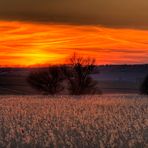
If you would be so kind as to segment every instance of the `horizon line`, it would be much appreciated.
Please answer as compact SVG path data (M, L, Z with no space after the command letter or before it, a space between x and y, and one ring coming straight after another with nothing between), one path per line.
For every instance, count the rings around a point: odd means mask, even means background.
M0 68L47 68L53 66L68 65L70 64L50 64L48 65L38 65L24 66L17 65L15 66L16 65L12 66L0 65ZM104 66L137 66L148 65L148 63L134 63L132 64L95 64L95 66L101 66L99 67Z

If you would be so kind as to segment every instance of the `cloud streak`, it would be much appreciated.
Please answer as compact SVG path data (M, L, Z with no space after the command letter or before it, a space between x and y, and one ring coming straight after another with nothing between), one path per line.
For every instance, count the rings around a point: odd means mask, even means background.
M37 64L45 64L47 63L52 64L63 63L68 56L76 52L84 56L88 56L96 58L97 64L123 64L144 63L148 63L148 43L147 45L148 37L148 31L131 29L116 29L97 26L89 26L85 25L81 26L73 25L37 24L24 22L20 22L0 21L0 32L1 36L0 41L0 64L2 65L13 66L17 65L26 66Z

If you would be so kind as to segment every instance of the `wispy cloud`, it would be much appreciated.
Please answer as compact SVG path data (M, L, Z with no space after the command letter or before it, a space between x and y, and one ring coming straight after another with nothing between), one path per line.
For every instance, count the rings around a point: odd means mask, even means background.
M98 64L108 64L139 63L144 63L148 62L148 43L147 45L148 37L148 31L133 29L118 29L108 28L97 26L89 26L85 25L81 26L73 25L41 24L30 23L24 22L20 22L0 21L0 32L1 36L0 41L0 65L22 65L26 66L28 65L50 63L52 64L57 63L62 63L66 57L70 55L74 52L77 52L82 55L96 58Z

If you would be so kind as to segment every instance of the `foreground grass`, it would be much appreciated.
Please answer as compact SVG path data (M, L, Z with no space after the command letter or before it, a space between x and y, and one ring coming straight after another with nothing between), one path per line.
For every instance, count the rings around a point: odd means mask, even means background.
M0 96L0 147L81 147L79 148L88 147L90 148L97 147L147 147L148 133L148 98L140 96L128 95L114 95L110 96L96 96L92 97L88 96L75 97L53 97L33 96Z

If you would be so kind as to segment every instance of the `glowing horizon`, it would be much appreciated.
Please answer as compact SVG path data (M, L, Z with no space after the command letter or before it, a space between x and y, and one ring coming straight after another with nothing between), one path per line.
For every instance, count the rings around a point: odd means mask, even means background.
M76 52L84 56L92 57L96 59L96 64L100 65L103 64L139 64L148 63L148 30L110 28L92 25L73 25L51 24L44 24L23 22L11 21L0 21L0 35L1 33L0 42L0 66L25 66L51 64L58 64L65 63L65 59L70 55Z

